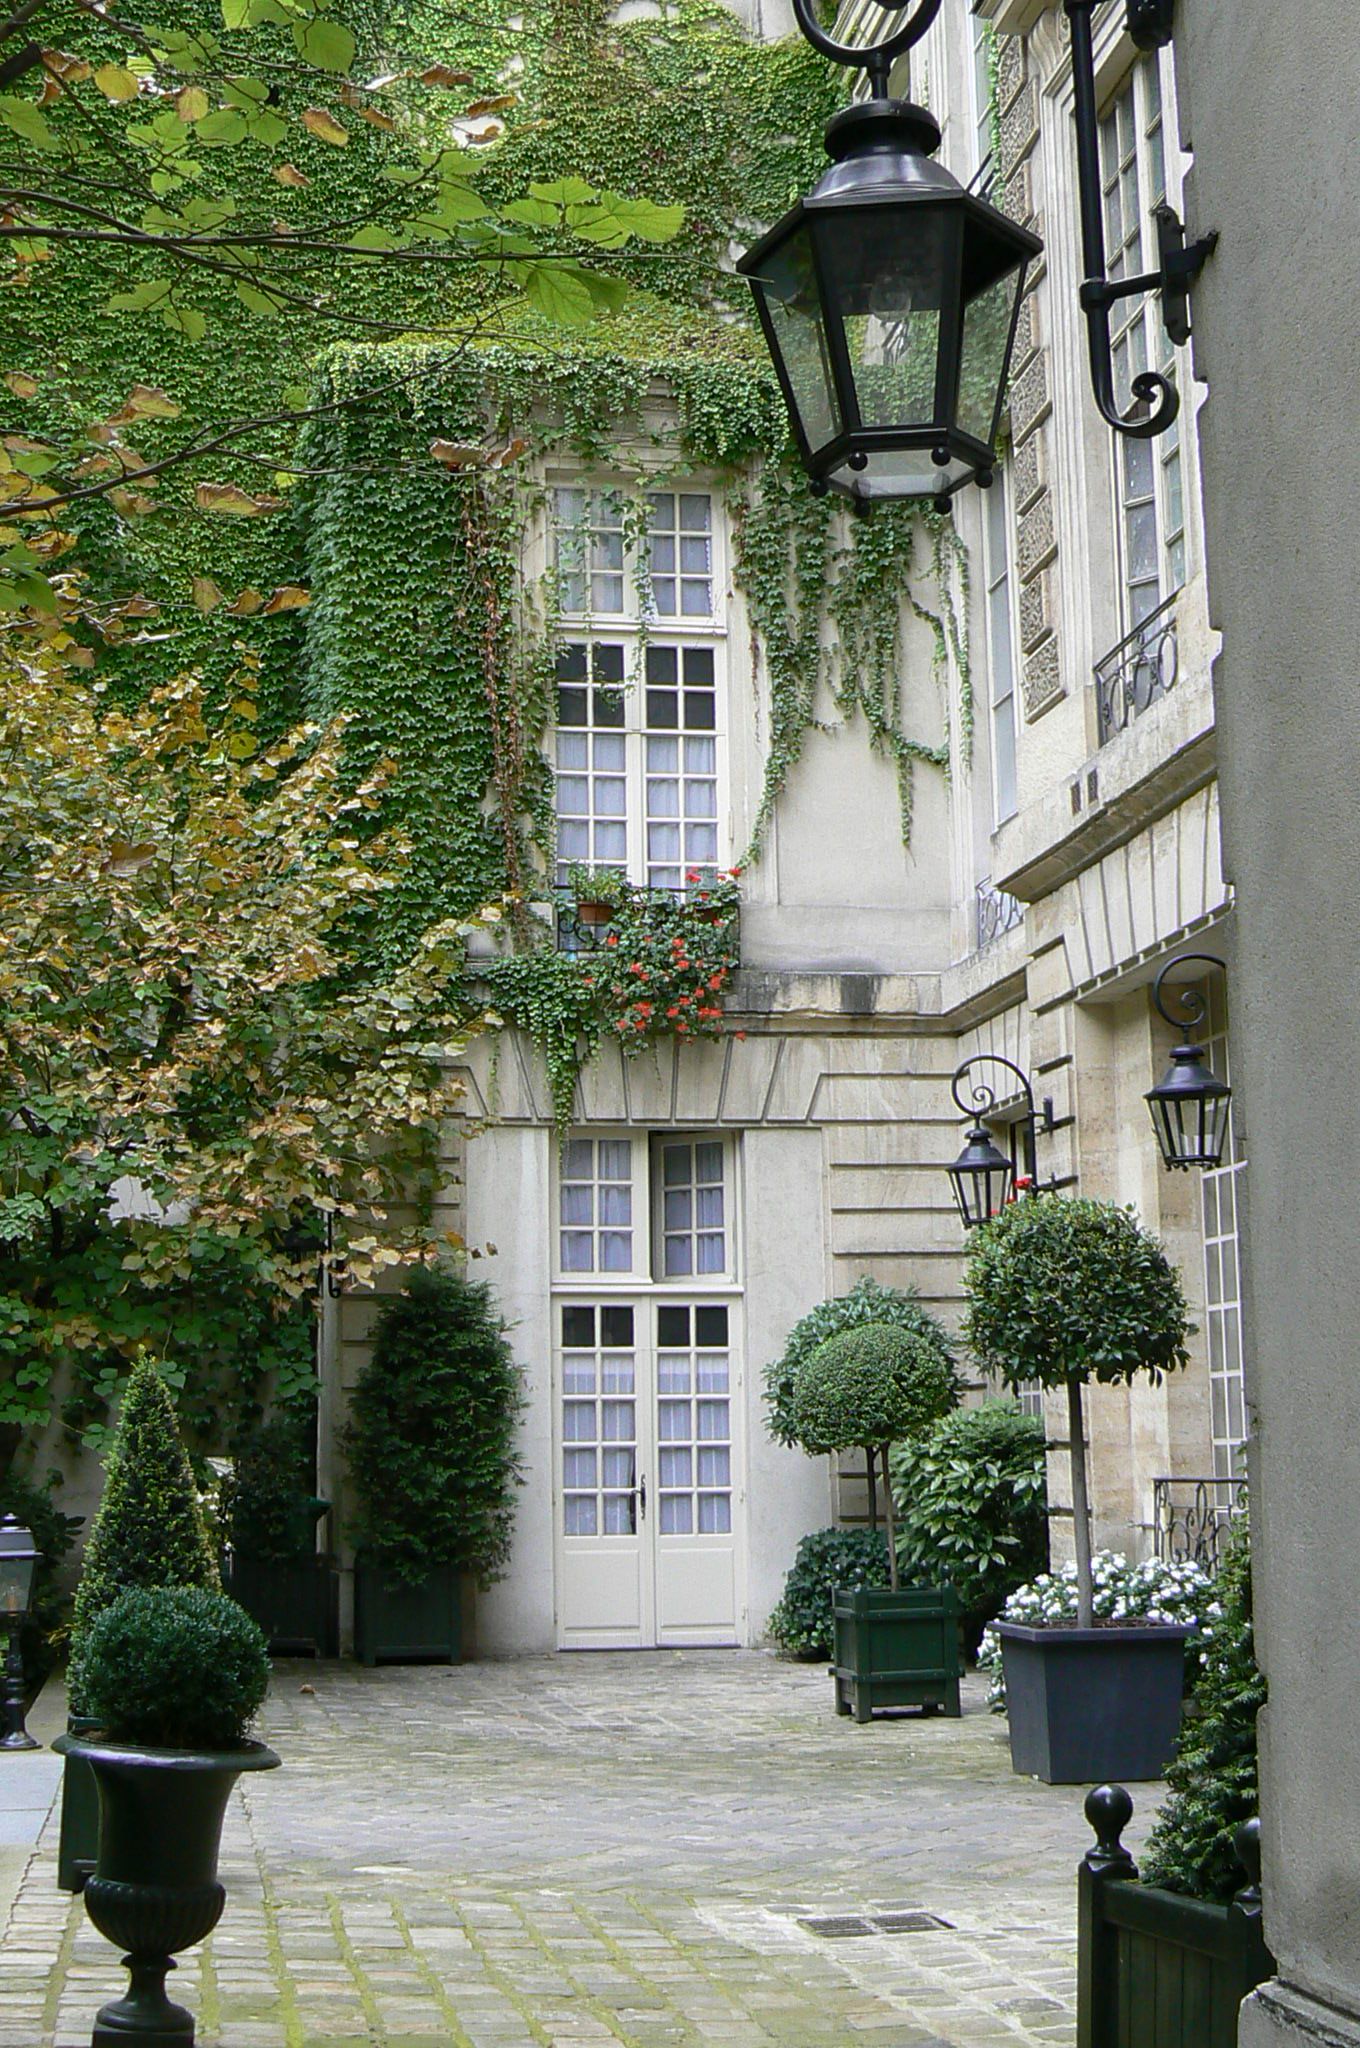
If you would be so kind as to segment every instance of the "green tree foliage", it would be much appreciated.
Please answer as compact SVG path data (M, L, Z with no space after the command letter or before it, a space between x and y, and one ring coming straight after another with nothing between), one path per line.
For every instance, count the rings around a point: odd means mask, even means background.
M267 1693L271 1672L266 1637L244 1609L223 1593L202 1587L159 1586L128 1589L102 1611L89 1627L82 1651L83 1707L112 1740L161 1748L228 1750L240 1746Z
M1182 1285L1161 1244L1127 1211L1110 1202L1051 1195L1028 1195L973 1232L965 1278L965 1336L984 1367L1014 1391L1028 1382L1067 1388L1080 1625L1091 1626L1093 1589L1081 1390L1089 1378L1105 1384L1126 1384L1144 1374L1157 1383L1163 1373L1188 1363L1186 1342L1191 1330Z
M960 1390L949 1349L929 1336L893 1323L879 1322L850 1328L825 1340L798 1365L791 1393L791 1419L797 1444L813 1455L863 1447L871 1476L876 1456L881 1460L885 1487L890 1583L895 1591L898 1581L893 1501L888 1469L888 1449L893 1442L919 1434L957 1403Z
M219 1573L205 1529L194 1478L180 1437L169 1391L153 1363L137 1364L128 1382L106 1466L104 1489L86 1544L72 1620L72 1700L84 1711L83 1657L87 1636L97 1618L128 1588L176 1586L220 1590Z
M1266 1699L1266 1685L1254 1655L1250 1542L1246 1511L1235 1518L1200 1634L1201 1667L1166 1777L1170 1794L1158 1814L1141 1868L1144 1881L1214 1902L1227 1903L1246 1880L1232 1843L1235 1829L1259 1810L1257 1716Z
M313 1553L318 1504L311 1492L310 1464L303 1424L293 1415L279 1415L262 1425L239 1445L230 1473L222 1481L218 1497L225 1533L235 1555L268 1562L287 1562Z
M836 1589L886 1588L890 1582L887 1540L881 1530L830 1528L810 1533L800 1541L780 1599L770 1616L769 1631L779 1647L790 1656L810 1660L831 1658L833 1650L833 1596Z
M1008 1595L1047 1567L1048 1555L1046 1464L1044 1425L1009 1402L987 1401L977 1408L959 1408L941 1418L926 1434L898 1444L889 1458L896 1511L899 1571L908 1582L951 1583L957 1590L971 1654L985 1625L999 1613Z
M384 1301L377 1321L372 1355L354 1392L344 1441L358 1505L355 1534L359 1545L388 1571L414 1582L443 1565L454 1565L486 1585L501 1575L509 1555L518 1467L516 1436L522 1385L487 1285L472 1284L451 1271L427 1268L413 1273L403 1292Z
M890 1325L918 1334L952 1358L952 1346L942 1324L923 1307L915 1291L888 1287L867 1276L857 1282L846 1295L828 1299L806 1314L789 1333L782 1355L764 1368L766 1419L771 1436L780 1444L795 1445L799 1440L793 1418L792 1398L795 1376L803 1361L830 1337L868 1323Z

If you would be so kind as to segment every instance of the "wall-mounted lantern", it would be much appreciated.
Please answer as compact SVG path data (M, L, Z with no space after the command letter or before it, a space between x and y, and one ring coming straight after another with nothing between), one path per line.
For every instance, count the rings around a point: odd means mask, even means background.
M1172 1014L1163 1000L1163 985L1170 971L1192 961L1224 969L1226 964L1217 956L1186 952L1164 963L1152 988L1155 1007L1165 1020L1184 1035L1184 1041L1171 1049L1171 1063L1161 1082L1146 1094L1165 1168L1170 1170L1211 1169L1221 1166L1229 1126L1230 1086L1213 1074L1206 1062L1206 1047L1191 1041L1194 1030L1207 1013L1207 997L1197 986L1175 986L1174 993L1181 1015Z
M958 1108L976 1119L958 1159L947 1169L959 1213L966 1229L975 1227L993 1218L1017 1192L1033 1193L1050 1190L1058 1184L1053 1179L1041 1185L1038 1179L1036 1133L1040 1122L1030 1079L1018 1065L997 1054L979 1054L962 1063L951 1078L951 1091ZM982 1120L996 1107L996 1090L984 1081L967 1079L979 1064L999 1067L1017 1079L1027 1106L1021 1126L1025 1168L1023 1186L1014 1179L1012 1160L995 1145ZM1051 1097L1042 1102L1042 1128L1052 1132L1055 1121ZM967 1100L961 1092L967 1081Z
M876 46L839 43L816 20L815 0L792 0L806 40L833 62L867 71L871 96L834 116L825 133L832 168L737 264L749 280L801 457L815 491L836 490L867 511L875 501L928 497L943 507L968 482L990 485L1025 275L1043 243L933 162L941 130L925 109L888 95L891 64L929 31L943 0L877 0L887 15L907 14L906 21ZM1135 292L1160 291L1168 334L1177 343L1189 338L1188 291L1216 238L1186 246L1182 225L1168 206L1157 209L1158 271L1113 282L1107 277L1091 25L1096 0L1065 0L1072 36L1084 277L1078 295L1087 319L1092 385L1101 414L1118 431L1145 439L1161 432L1176 418L1176 389L1160 371L1143 371L1133 380L1134 409L1124 418L1115 404L1109 318L1112 303ZM1173 0L1126 0L1129 32L1141 48L1153 49L1171 38Z

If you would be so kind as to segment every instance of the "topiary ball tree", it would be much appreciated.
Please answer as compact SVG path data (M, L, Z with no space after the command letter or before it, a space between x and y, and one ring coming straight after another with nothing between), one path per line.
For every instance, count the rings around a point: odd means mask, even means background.
M240 1746L267 1692L271 1671L266 1636L245 1610L227 1595L200 1587L131 1588L106 1607L90 1625L82 1652L86 1710L113 1740L165 1748L223 1750Z
M846 1330L870 1324L892 1324L923 1337L952 1359L952 1343L944 1327L922 1304L916 1290L888 1287L865 1275L845 1295L827 1299L802 1317L790 1332L781 1356L766 1366L764 1376L767 1427L775 1442L794 1447L799 1442L792 1418L792 1387L799 1367L822 1343ZM869 1473L870 1526L877 1528L877 1484L872 1468Z
M896 1591L898 1584L894 1514L888 1466L888 1449L893 1442L918 1435L957 1404L960 1388L948 1348L911 1329L888 1323L868 1323L831 1337L806 1357L796 1371L791 1391L790 1418L795 1442L814 1456L863 1447L872 1485L875 1461L881 1457L886 1508L890 1585Z
M180 1440L172 1398L154 1363L143 1362L134 1367L127 1386L106 1465L104 1489L85 1549L71 1623L73 1706L83 1712L81 1669L86 1635L98 1615L130 1587L189 1586L220 1592L220 1580L188 1457Z
M1112 1203L1053 1195L1026 1195L973 1232L965 1278L965 1336L981 1363L1014 1392L1031 1382L1067 1389L1079 1626L1092 1624L1091 1542L1082 1388L1090 1378L1105 1384L1127 1384L1143 1374L1158 1383L1163 1373L1188 1363L1186 1340L1191 1330L1181 1283L1162 1246L1128 1211Z
M357 1534L361 1548L393 1575L415 1583L446 1564L471 1573L484 1585L500 1575L509 1555L518 1467L515 1442L522 1397L520 1378L487 1284L472 1284L449 1270L425 1268L414 1273L401 1294L384 1300L377 1322L373 1352L354 1394L343 1440L357 1499Z

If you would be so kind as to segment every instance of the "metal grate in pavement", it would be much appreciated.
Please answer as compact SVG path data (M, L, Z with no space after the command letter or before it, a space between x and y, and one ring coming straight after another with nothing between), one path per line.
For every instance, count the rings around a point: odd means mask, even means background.
M952 1928L953 1923L922 1909L904 1909L869 1915L841 1914L797 1915L797 1924L818 1937L832 1940L870 1937L876 1934L896 1934Z
M912 1910L888 1912L872 1916L873 1927L890 1934L953 1928L954 1923L924 1910Z

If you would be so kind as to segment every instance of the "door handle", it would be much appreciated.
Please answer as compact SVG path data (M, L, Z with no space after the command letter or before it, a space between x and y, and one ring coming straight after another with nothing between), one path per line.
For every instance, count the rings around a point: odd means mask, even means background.
M647 1499L645 1475L641 1475L639 1482L639 1501L642 1520L646 1519L646 1503Z

